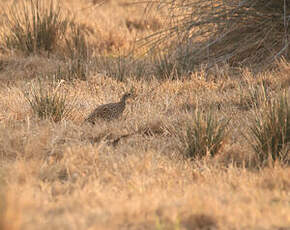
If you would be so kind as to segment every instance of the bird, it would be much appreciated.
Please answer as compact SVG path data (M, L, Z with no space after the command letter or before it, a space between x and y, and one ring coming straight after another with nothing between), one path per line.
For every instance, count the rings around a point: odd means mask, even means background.
M95 124L96 120L99 119L110 121L119 118L122 114L125 109L126 105L126 100L131 97L132 97L132 93L128 93L128 91L126 94L125 92L119 102L115 103L104 104L99 106L93 110L85 120L85 122L88 122L92 124Z

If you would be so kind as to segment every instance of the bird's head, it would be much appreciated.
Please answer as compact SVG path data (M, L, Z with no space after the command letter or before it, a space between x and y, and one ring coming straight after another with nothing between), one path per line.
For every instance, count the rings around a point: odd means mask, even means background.
M129 92L125 93L122 97L121 101L125 101L124 102L129 98L133 96L133 94Z

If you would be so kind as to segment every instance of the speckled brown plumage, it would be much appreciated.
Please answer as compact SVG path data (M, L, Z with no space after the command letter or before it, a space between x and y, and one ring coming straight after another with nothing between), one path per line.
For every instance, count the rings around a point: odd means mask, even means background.
M125 109L126 103L126 99L130 97L131 97L131 93L125 93L122 97L120 101L116 103L111 103L98 106L85 120L85 121L90 123L95 124L96 120L99 119L107 120L108 121L116 119L120 117Z

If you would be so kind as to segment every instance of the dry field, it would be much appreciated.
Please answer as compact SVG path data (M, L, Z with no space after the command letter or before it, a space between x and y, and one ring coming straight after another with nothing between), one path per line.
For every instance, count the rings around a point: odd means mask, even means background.
M161 80L156 77L149 78L131 75L126 78L110 77L106 73L118 70L121 76L123 67L113 69L110 63L102 64L102 71L95 67L101 64L95 60L88 64L85 79L69 79L69 75L81 72L71 70L55 73L55 69L66 66L66 57L61 58L61 52L69 55L63 44L59 44L60 49L48 56L46 52L27 55L15 50L7 51L4 46L0 46L0 230L76 229L81 230L106 229L127 230L132 229L175 230L290 230L290 167L278 161L260 168L250 143L254 141L249 129L258 112L263 112L269 99L278 98L282 91L290 99L290 64L285 60L280 61L275 69L255 75L248 69L230 70L225 66L208 72L201 70L191 73L183 79ZM143 17L144 7L116 0L108 0L100 6L98 1L73 0L63 2L63 6L86 33L92 55L99 53L109 58L124 52L132 47L137 37L149 34L162 27L164 20L162 13L153 13L144 22ZM229 119L228 134L222 143L220 151L213 157L191 160L183 158L187 145L185 139L187 128L198 110L213 110L218 119ZM50 119L40 119L31 107L27 99L37 91L39 77L46 78L41 82L49 92L64 94L69 113L58 122L54 122ZM97 105L118 101L123 92L134 90L135 98L129 99L125 112L120 119L110 122L100 122L93 126L82 121ZM52 85L48 78L63 75L63 80ZM262 85L267 92L266 97L256 88ZM10 1L1 1L2 7L8 9ZM0 18L0 26L4 27L4 13Z

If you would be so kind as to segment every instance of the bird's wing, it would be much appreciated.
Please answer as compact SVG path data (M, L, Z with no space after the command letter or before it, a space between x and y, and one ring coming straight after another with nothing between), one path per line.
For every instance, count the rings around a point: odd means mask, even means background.
M95 112L97 116L102 116L107 114L110 113L113 103L109 103L111 104L102 105L97 108L96 108Z

